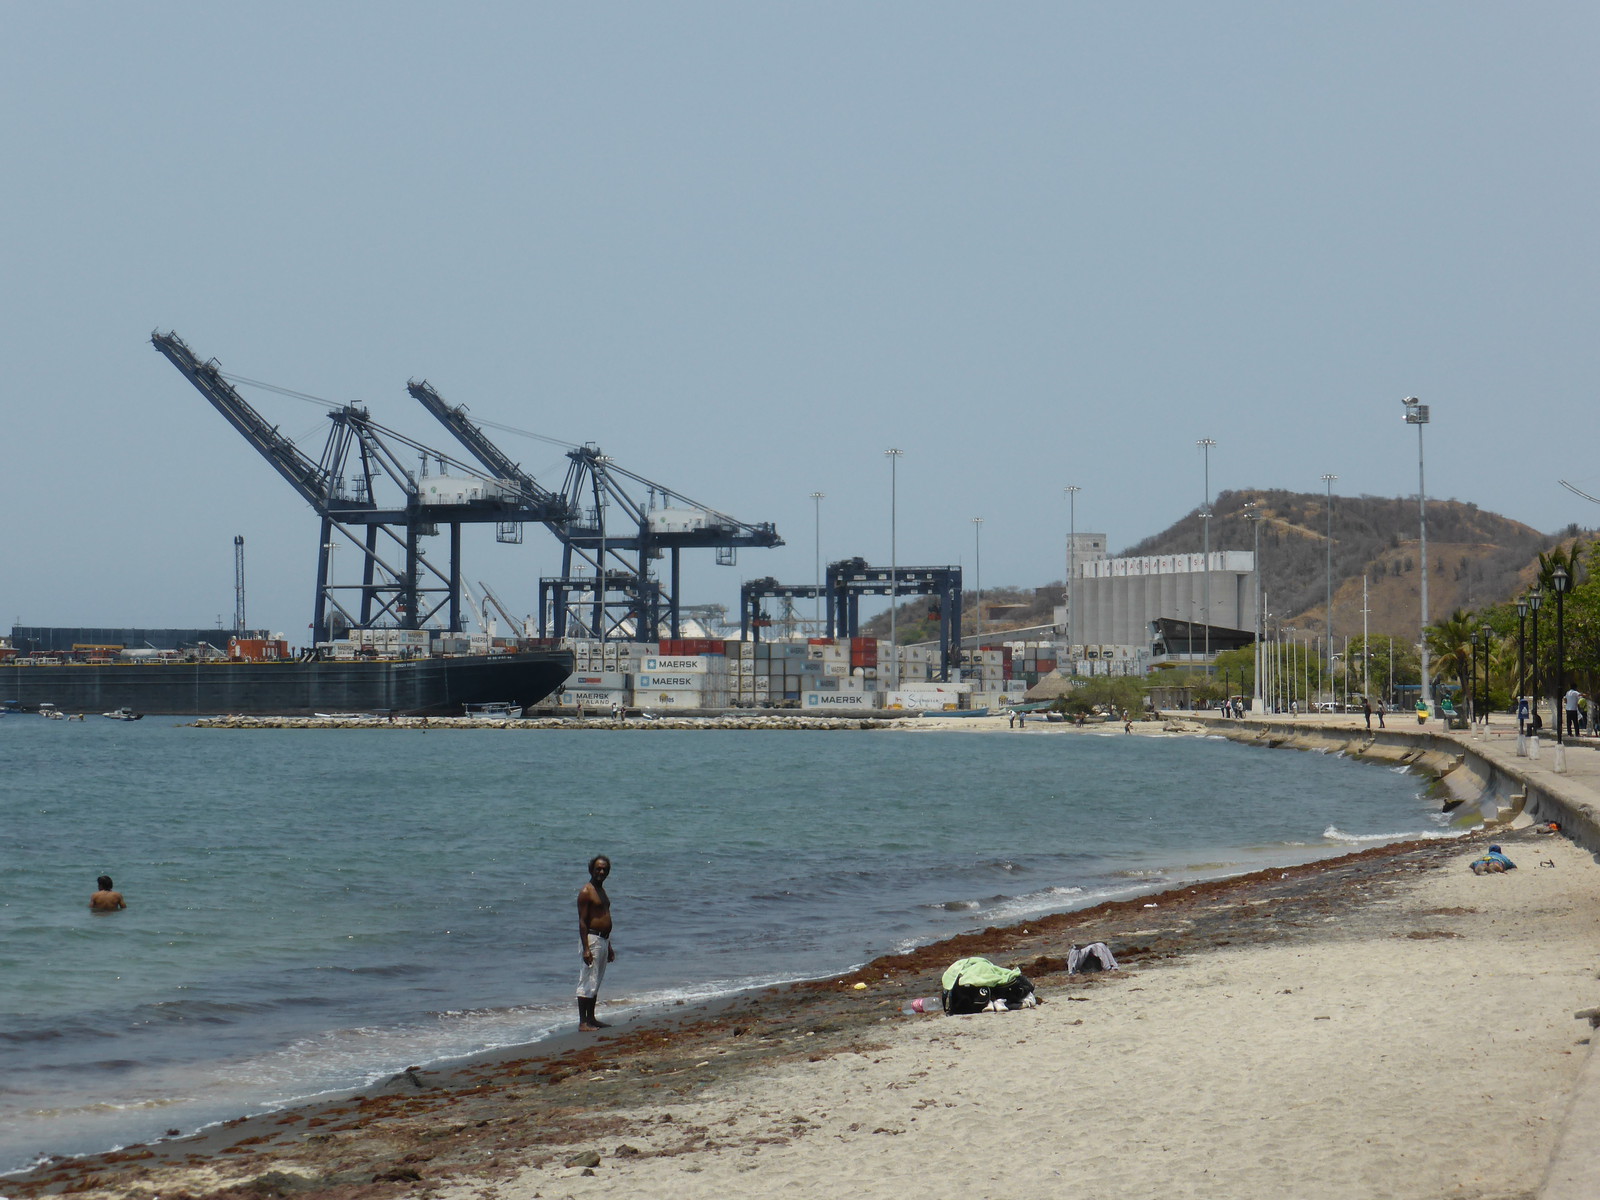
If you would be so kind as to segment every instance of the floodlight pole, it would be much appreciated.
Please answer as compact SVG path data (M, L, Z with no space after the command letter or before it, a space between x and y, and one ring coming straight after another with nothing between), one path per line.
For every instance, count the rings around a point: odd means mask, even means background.
M891 570L890 574L891 624L890 652L891 674L891 689L899 691L899 660L897 638L897 462L903 452L895 447L884 452L891 462Z
M1431 711L1432 705L1429 681L1429 656L1427 639L1428 617L1428 582L1426 536L1426 500L1423 445L1423 427L1430 421L1430 409L1415 396L1403 398L1406 423L1416 425L1418 429L1419 455L1419 558L1421 571L1420 592L1421 620L1421 638L1420 659L1421 667L1420 696L1424 705Z
M983 628L982 592L981 583L981 529L984 521L983 517L972 517L971 521L974 527L975 541L975 566L977 634L976 638L977 644L981 648L984 629Z
M1209 648L1211 566L1209 555L1209 525L1211 517L1211 505L1209 485L1209 452L1217 443L1213 438L1202 438L1195 443L1203 450L1204 466L1204 503L1201 510L1203 537L1203 582L1202 611L1204 626L1203 652L1208 677L1212 672ZM1192 655L1192 637L1190 651Z
M813 491L810 496L814 503L815 575L817 590L814 618L818 637L823 631L821 613L823 577L822 573L820 547L820 501L826 497L823 491Z
M1066 569L1067 575L1063 591L1064 607L1068 652L1070 658L1074 623L1073 610L1075 585L1073 581L1075 570L1075 496L1082 488L1077 485L1068 485L1063 489L1069 501L1069 528L1068 549Z
M1321 478L1327 488L1326 518L1326 631L1328 639L1327 656L1327 673L1329 689L1331 698L1334 688L1334 644L1331 572L1332 530L1332 503L1331 484L1339 478L1336 474L1324 473ZM1348 677L1348 660L1346 666Z

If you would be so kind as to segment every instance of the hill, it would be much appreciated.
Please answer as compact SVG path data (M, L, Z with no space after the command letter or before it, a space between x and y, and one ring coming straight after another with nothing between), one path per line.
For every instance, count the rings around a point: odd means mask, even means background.
M1367 581L1368 629L1373 633L1416 638L1420 604L1420 563L1417 502L1410 498L1333 496L1331 517L1334 630L1338 637L1362 632L1362 582ZM1255 536L1245 514L1252 501L1263 517L1260 533L1262 583L1267 611L1282 625L1316 633L1326 630L1326 583L1329 519L1327 495L1276 490L1244 490L1219 493L1213 505L1211 548L1252 550ZM1471 610L1510 599L1534 579L1537 555L1558 540L1519 522L1456 500L1428 501L1429 610L1435 620L1459 607ZM1167 529L1124 550L1126 556L1195 553L1203 541L1198 509Z
M1337 637L1362 633L1362 579L1367 585L1367 628L1371 635L1416 640L1420 609L1420 562L1417 503L1413 497L1332 497L1334 628ZM1277 626L1318 634L1326 630L1328 499L1325 494L1251 489L1220 492L1213 504L1211 547L1216 550L1253 550L1255 533L1245 513L1252 502L1263 516L1260 539L1264 604ZM1509 600L1534 581L1538 554L1581 532L1574 526L1554 537L1465 501L1431 499L1428 504L1429 611L1436 622L1457 608L1472 609ZM1059 580L1038 588L985 588L986 630L999 639L1005 631L1049 623L1062 594ZM1198 553L1202 546L1201 519L1195 509L1166 529L1119 552L1117 557ZM902 601L898 618L903 641L935 638L937 625L927 620L928 601ZM889 623L886 611L863 623L865 633L887 637ZM963 619L966 632L974 630L975 609L970 591Z

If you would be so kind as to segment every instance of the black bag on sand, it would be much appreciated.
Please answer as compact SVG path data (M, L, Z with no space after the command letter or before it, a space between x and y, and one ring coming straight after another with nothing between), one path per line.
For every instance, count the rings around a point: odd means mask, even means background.
M954 986L940 994L946 1015L958 1015L983 1012L996 1000L1003 1001L1008 1009L1022 1007L1028 997L1035 993L1034 984L1024 975L1019 974L1011 983L990 987L982 987L961 983L959 976Z

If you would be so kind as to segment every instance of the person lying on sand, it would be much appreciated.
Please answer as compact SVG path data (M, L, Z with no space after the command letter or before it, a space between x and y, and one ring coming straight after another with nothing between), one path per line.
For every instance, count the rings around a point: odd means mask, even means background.
M1487 853L1481 858L1470 864L1470 868L1474 874L1502 873L1516 869L1516 864L1503 853L1499 845L1491 845Z

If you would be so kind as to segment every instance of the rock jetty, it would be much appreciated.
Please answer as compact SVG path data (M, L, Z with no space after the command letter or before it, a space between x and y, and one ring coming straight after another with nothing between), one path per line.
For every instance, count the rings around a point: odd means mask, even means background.
M302 717L272 716L224 716L200 718L191 723L193 727L220 729L391 729L420 730L495 729L526 730L552 729L645 730L874 730L892 728L900 721L862 718L785 716L647 717L556 717L546 716L519 718L372 716L341 715Z

